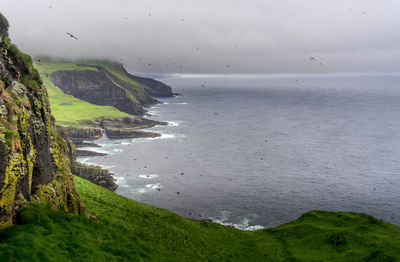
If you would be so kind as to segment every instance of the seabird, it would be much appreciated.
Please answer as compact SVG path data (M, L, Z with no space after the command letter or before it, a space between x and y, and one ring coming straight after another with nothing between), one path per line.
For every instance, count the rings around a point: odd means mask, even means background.
M310 61L317 61L317 59L311 56L310 58L309 56Z
M72 33L66 32L66 34L73 38L76 38L74 39L78 40L78 38L71 34Z

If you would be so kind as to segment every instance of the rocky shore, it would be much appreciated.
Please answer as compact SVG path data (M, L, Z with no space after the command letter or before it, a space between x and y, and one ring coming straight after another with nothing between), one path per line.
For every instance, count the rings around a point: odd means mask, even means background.
M133 117L129 117L115 118L105 119L101 121L100 125L104 130L107 137L113 139L128 139L148 137L157 137L161 135L153 132L149 132L141 131L141 129L149 128L153 127L157 125L165 125L169 124L165 122L160 122L136 116L131 116Z
M77 158L78 152L83 152L86 150L77 150L73 142L69 136L68 129L61 127L57 127L58 131L63 138L66 142L69 150L69 156L71 173L75 175L83 178L112 191L118 188L112 173L98 166L89 165L78 162L76 158ZM94 153L90 151L86 151L86 152Z
M138 116L129 116L131 117L108 118L102 119L98 121L86 122L84 127L67 127L69 128L58 127L59 132L67 142L69 149L69 154L71 166L71 172L76 175L86 179L96 184L113 191L118 188L112 173L98 166L94 166L81 163L76 160L77 156L106 156L108 153L97 152L90 150L79 148L96 147L101 147L94 142L87 142L87 140L95 140L100 138L103 134L112 139L128 139L148 137L158 137L160 134L142 131L141 129L153 127L157 125L167 125L167 122L160 122L148 119Z
M85 123L85 126L81 127L68 127L67 130L70 139L78 146L83 146L87 147L88 143L83 141L91 140L95 140L100 138L104 134L111 139L129 139L147 137L157 137L161 135L153 132L147 132L140 130L143 129L150 128L159 125L167 125L167 122L161 122L148 119L144 118L140 116L130 116L128 117L108 118L95 121L89 123Z

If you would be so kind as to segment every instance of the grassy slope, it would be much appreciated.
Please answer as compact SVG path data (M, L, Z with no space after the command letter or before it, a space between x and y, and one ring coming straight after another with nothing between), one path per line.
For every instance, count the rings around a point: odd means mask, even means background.
M81 126L78 121L95 120L102 117L111 117L128 116L128 114L122 112L111 106L98 106L63 93L60 89L54 86L47 76L53 72L61 70L96 70L95 68L78 66L77 63L46 63L41 65L37 64L35 66L40 73L48 92L50 100L52 113L55 117L57 121L57 124L65 126Z
M20 225L0 231L0 261L66 261L70 260L81 261L395 261L400 258L400 228L377 220L367 215L352 213L338 213L315 211L307 213L295 221L275 228L250 232L246 232L212 223L197 221L180 217L168 211L129 200L84 180L76 177L77 188L89 212L98 218L99 222L95 223L84 217L70 217L61 212L50 211L47 207L35 205L23 209L19 216Z

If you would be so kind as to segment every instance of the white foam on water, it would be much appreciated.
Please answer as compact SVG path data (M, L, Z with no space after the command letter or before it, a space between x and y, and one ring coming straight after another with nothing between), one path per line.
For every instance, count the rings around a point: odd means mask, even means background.
M144 194L148 192L148 189L144 188L140 188L136 189L136 192L140 194Z
M246 218L246 217L242 219L239 223L234 223L226 221L230 218L231 212L225 211L221 211L221 215L217 218L211 217L210 218L213 222L227 226L233 227L240 230L251 231L260 230L258 229L263 229L264 227L260 225L249 225L250 219Z
M124 145L128 145L132 143L128 142L122 142L119 144Z
M175 139L177 136L174 134L169 134L161 133L161 137L160 135L159 139Z
M154 116L158 116L158 111L149 110L147 113Z
M141 174L143 175L139 175L138 177L146 179L150 179L160 177L156 174Z
M177 136L175 134L171 134L159 133L162 135L158 137L145 138L144 140L149 141L151 141L161 139L176 139Z
M110 169L115 167L115 165L107 165L109 166L100 164L93 164L98 166L102 167L101 168L109 170Z
M187 105L189 103L185 102L179 102L181 103L176 103L174 104L181 105Z
M179 126L179 123L177 122L171 121L166 122L168 123L168 126Z
M120 149L113 149L114 152L124 152L124 150Z
M114 175L115 180L116 178L116 182L118 185L118 187L127 188L131 187L130 186L127 182L125 178L126 177L120 176L116 176Z
M107 150L97 148L91 147L82 147L77 149L82 150L93 152L99 153L112 154L112 152Z
M266 228L260 225L255 225L253 226L249 226L244 229L244 230L249 231L254 231Z
M146 188L153 189L160 189L162 187L161 184L162 183L157 183L153 184L146 184Z
M79 159L79 162L83 163L87 163L88 160L89 162L90 158L81 158L83 159Z
M168 102L163 102L162 104L168 105L170 103Z

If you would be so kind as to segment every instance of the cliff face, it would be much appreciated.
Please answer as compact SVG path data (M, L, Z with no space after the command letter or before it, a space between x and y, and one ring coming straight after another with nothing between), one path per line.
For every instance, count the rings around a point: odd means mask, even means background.
M173 95L171 87L157 80L150 78L141 77L133 75L132 75L128 73L127 74L131 79L140 83L148 87L147 92L150 96L155 97L172 97Z
M78 194L75 189L74 180L69 168L68 147L56 130L54 120L51 115L47 92L37 71L33 68L31 58L18 50L10 41L8 37L8 22L0 13L0 159L0 229L12 225L13 219L17 209L26 202L31 201L39 203L48 204L57 209L62 209L71 214L84 214L85 210Z
M131 114L137 115L141 115L145 113L144 107L159 102L152 97L169 97L174 96L170 87L154 79L139 77L131 75L120 65L111 65L111 69L116 72L112 73L107 68L100 65L88 65L86 64L82 66L89 66L95 68L97 71L89 70L63 70L54 72L50 76L50 80L65 93L97 105L108 105L113 106L121 111ZM119 73L119 77L115 76Z
M144 112L141 106L140 102L130 99L131 93L127 90L120 86L102 71L80 70L82 71L58 71L51 74L50 77L51 81L65 93L97 105L109 105L129 114L143 114Z

